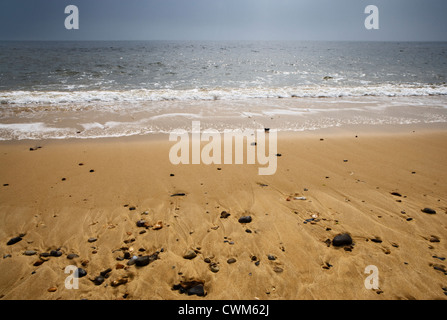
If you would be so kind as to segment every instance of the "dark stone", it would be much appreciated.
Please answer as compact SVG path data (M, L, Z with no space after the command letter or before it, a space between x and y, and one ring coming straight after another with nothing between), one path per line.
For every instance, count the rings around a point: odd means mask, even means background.
M238 222L241 223L250 223L252 220L251 216L243 216L239 218Z
M204 296L205 294L204 288L203 284L200 283L193 286L186 290L187 294L190 295Z
M231 258L226 261L228 262L226 263L231 264L236 262L236 259L235 258Z
M186 196L186 194L184 193L174 193L176 194L172 194L171 197L178 196Z
M7 242L7 245L12 245L22 240L22 237L18 236L20 237L15 237L11 239Z
M153 254L149 256L144 256L138 257L135 261L135 265L140 267L142 266L146 266L150 263L158 259L158 254Z
M370 240L373 242L378 243L382 243L382 240L378 238L374 238Z
M226 218L231 215L229 214L231 213L225 212L227 211L222 211L221 214L220 218Z
M268 256L268 260L273 260L271 261L276 260L276 257L272 255L269 254Z
M80 257L76 254L72 253L67 255L67 259L71 259L69 260Z
M429 214L436 214L436 211L430 208L425 208L421 210L423 212Z
M97 241L97 238L89 238L88 241L90 243Z
M352 240L351 236L347 233L344 233L337 235L333 238L332 243L333 246L348 246L352 244Z
M92 169L88 171L91 173L93 173L95 171Z
M97 276L93 281L94 284L97 285L101 285L105 280L105 278L104 277L100 275L101 276Z
M55 257L60 257L62 254L62 252L58 250L51 250L49 254L50 256Z
M391 192L391 196L392 195L400 197L402 196L400 193L396 192Z
M77 268L74 275L77 278L81 278L87 275L87 273L84 269L80 268Z
M146 221L142 219L140 220L138 220L136 224L138 228L139 227L146 227Z
M108 272L109 274L112 270L112 268L109 268L105 270L101 272L100 271L100 276L107 278L108 276Z

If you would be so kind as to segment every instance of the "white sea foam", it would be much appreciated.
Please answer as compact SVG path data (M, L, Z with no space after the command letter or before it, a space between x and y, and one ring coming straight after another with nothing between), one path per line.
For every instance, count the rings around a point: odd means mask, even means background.
M145 89L114 91L89 90L85 91L6 91L0 93L0 103L21 105L36 104L62 104L106 102L134 102L176 100L182 101L193 100L232 100L262 98L326 98L343 97L380 96L393 97L420 96L438 96L447 95L447 85L400 85L384 84L382 85L374 85L350 87L338 86L311 86L272 88L263 87L239 88L195 89L176 90L172 89Z

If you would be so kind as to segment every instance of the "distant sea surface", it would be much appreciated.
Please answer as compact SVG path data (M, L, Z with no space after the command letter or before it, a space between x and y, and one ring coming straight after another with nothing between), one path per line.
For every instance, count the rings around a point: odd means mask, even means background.
M178 126L183 127L193 119L208 121L210 126L224 123L218 128L268 125L271 119L279 130L307 130L350 123L374 123L374 119L391 123L447 122L447 43L408 42L208 42L123 41L119 42L0 42L0 140L79 137L88 138L166 132ZM346 115L337 118L334 111L345 110ZM399 117L394 108L401 106ZM424 112L416 112L423 104ZM244 122L241 118L252 119Z

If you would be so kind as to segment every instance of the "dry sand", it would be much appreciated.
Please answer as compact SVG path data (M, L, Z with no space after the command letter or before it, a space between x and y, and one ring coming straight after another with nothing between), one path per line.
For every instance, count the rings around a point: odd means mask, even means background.
M278 169L274 176L258 176L258 165L171 165L168 156L172 144L166 136L74 141L37 141L3 142L0 146L0 299L319 299L446 299L447 277L445 273L447 252L447 130L415 130L410 126L402 126L398 132L370 130L324 131L280 135L278 141ZM172 289L173 285L190 280L202 281L206 297L188 296ZM73 264L87 270L87 276L79 279L79 289L66 289L64 268ZM151 255L158 251L158 259L143 267L127 266L128 260L116 261L127 251L134 255ZM379 272L379 289L365 289L365 267L375 265ZM337 248L327 242L341 232L349 232L354 242L353 247ZM108 268L112 269L103 283L97 287L91 280ZM39 254L58 249L63 256L40 259ZM8 239L25 234L20 242L7 246ZM249 214L253 221L242 225L237 218ZM182 257L189 250L195 250L197 256L190 260ZM112 281L125 278L128 282L113 288ZM436 215L420 212L426 206L436 210ZM149 227L137 227L136 222L143 218ZM26 250L36 250L36 255L23 255ZM71 252L80 256L71 260L66 258ZM157 230L152 226L162 220L162 228ZM210 271L210 265L219 267L218 273ZM307 200L293 200L294 196L304 196ZM221 219L222 210L231 215ZM176 193L185 193L185 196L171 197ZM315 220L303 223L314 215ZM30 152L36 146L43 147ZM228 264L232 257L236 262Z

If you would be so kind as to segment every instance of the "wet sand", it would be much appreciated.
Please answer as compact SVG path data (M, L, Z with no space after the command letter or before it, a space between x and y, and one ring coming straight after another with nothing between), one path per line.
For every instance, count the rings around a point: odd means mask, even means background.
M0 142L0 299L287 299L446 299L447 217L447 132L445 128L425 129L409 125L383 131L381 127L326 130L278 135L277 172L270 176L258 176L258 165L172 165L169 160L169 151L173 143L165 136L155 136L86 140L53 140ZM79 279L79 289L67 289L64 284L67 275L64 271L69 264L86 270L87 275ZM379 288L367 289L365 268L371 265L377 266ZM203 285L205 296L189 295L177 289L189 282ZM340 233L349 233L353 245L335 247L331 240ZM128 262L131 256L150 256L142 267ZM101 285L91 282L104 271ZM21 241L7 246L9 240L20 235ZM251 222L239 223L241 216L251 216ZM435 214L421 212L425 208L436 210ZM76 254L76 258L68 259L69 254Z

